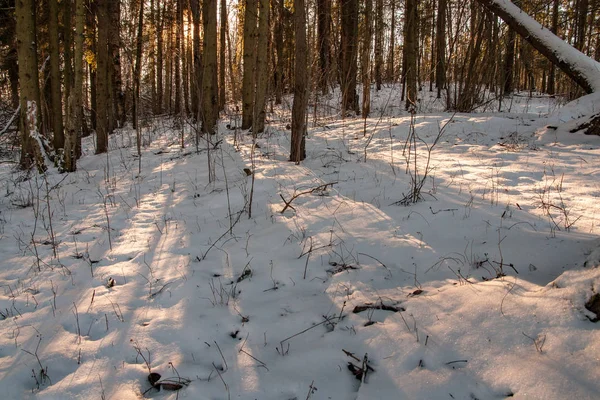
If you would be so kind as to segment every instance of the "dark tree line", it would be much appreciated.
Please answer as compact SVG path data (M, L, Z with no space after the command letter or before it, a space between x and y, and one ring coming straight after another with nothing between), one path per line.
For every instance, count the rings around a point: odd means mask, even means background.
M418 110L421 91L434 91L448 110L470 112L493 98L500 98L520 89L570 97L596 90L593 78L556 52L556 45L537 38L504 7L504 0L317 0L313 2L276 0L242 0L234 5L219 0L0 0L0 99L5 108L20 109L19 125L22 167L46 168L47 156L64 171L74 171L81 152L81 137L96 131L96 153L108 152L109 134L129 123L136 129L150 115L173 116L180 125L186 120L200 125L202 134L215 134L220 116L239 105L242 129L250 129L255 136L265 129L268 107L283 103L286 94L292 95L292 147L289 160L302 161L309 99L340 93L339 116L370 116L371 91L394 86L408 110ZM559 37L561 42L593 59L600 59L600 2L585 0L520 0L517 6Z

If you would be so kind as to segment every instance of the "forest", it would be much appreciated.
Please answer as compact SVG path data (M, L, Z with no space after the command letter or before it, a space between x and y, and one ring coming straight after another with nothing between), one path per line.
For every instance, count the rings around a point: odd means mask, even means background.
M0 0L0 375L0 392L5 399L308 399L595 399L599 390L600 322L600 183L600 0L35 0Z

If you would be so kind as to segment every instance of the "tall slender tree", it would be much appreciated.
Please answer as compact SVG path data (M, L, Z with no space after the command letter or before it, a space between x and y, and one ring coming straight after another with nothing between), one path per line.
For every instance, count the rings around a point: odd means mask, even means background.
M228 28L227 19L227 7L226 0L221 0L220 7L220 29L219 36L220 34L219 46L220 44L219 53L219 110L223 110L226 103L226 89L225 91L226 73L226 33Z
M323 94L327 94L328 90L330 70L330 51L331 21L331 0L318 0L317 5L318 10L317 23L317 32L319 55L319 63L320 71L318 79L318 86Z
M50 73L51 95L52 116L53 144L55 149L59 149L64 147L64 137L62 107L61 84L60 62L59 33L59 18L58 20L59 9L58 0L49 0L49 19L48 24L50 59ZM71 45L66 43L67 46Z
M218 113L217 60L217 0L204 0L202 9L204 33L203 42L203 65L201 117L202 115L202 129L204 133L215 134L217 126Z
M307 82L308 52L306 36L306 23L305 0L294 0L295 61L294 94L292 109L292 131L290 155L290 161L298 163L305 159L306 155L305 147L306 125L307 89Z
M109 4L111 0L97 0L97 35L96 56L97 60L96 79L96 133L97 137L96 146L96 154L103 153L108 151L108 118L109 96L108 74L109 70L108 43L108 37L110 21L109 14Z
M437 99L441 98L441 92L444 88L446 81L446 14L447 0L438 0L438 8L437 12L435 48L436 52L435 56L436 60L435 69L435 74L437 93Z
M270 11L269 0L259 0L259 12L257 36L257 43L256 62L255 77L256 87L254 103L252 126L254 135L264 131L265 123L265 107L268 77L268 56L269 22L269 15Z
M256 46L257 20L257 0L245 0L243 36L243 68L242 91L242 129L248 129L252 127L252 122L254 109L255 91Z
M67 103L68 105L67 134L65 135L64 158L64 170L68 172L72 172L76 170L77 149L77 142L80 138L81 127L83 122L82 106L83 74L83 49L84 35L85 13L85 0L76 0L75 9L75 44L73 57L74 59L74 80Z
M371 68L370 58L371 52L371 45L373 33L372 20L372 10L373 0L364 0L365 4L363 26L362 48L361 57L361 69L363 89L362 106L362 118L368 118L370 111L370 96L371 74L370 72Z
M35 161L40 159L36 156L36 146L39 146L38 138L39 122L38 108L40 96L38 83L37 50L36 37L35 0L18 0L15 9L17 47L20 90L20 116L19 125L21 144L20 166L25 169L31 167ZM44 165L38 162L38 168L43 169Z
M109 18L110 20L108 36L110 57L109 66L109 92L110 100L108 112L109 114L109 132L111 132L117 127L123 127L125 120L125 98L122 89L121 64L120 50L121 46L120 39L120 28L121 20L120 15L121 7L120 0L113 0L109 2Z
M274 82L275 80L275 104L282 104L283 88L284 55L284 32L283 23L285 6L284 5L284 0L274 0L275 4L276 18L274 29L274 34L275 50L277 55L277 59L275 67Z
M340 0L341 24L341 51L342 65L340 78L342 94L342 113L344 116L349 109L357 113L359 109L358 96L356 89L357 77L358 34L358 0Z
M403 73L406 87L406 100L405 107L407 110L412 106L416 106L417 98L417 71L418 41L417 36L418 0L406 0L404 38L404 69Z
M383 16L384 12L383 7L383 0L376 0L375 15L375 38L374 53L375 59L374 72L374 76L376 84L376 89L381 91L382 81L383 57L383 33L384 29Z

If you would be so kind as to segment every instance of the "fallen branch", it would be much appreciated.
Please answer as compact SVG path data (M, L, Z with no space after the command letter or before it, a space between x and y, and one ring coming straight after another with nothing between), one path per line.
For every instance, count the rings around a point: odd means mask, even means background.
M294 193L289 201L287 200L280 194L281 199L284 201L285 205L283 209L279 212L282 214L289 208L296 210L291 204L294 200L303 195L307 194L311 194L315 192L321 192L325 191L328 187L338 183L339 182L329 182L331 183L326 183L310 189L305 191L299 192L294 191Z

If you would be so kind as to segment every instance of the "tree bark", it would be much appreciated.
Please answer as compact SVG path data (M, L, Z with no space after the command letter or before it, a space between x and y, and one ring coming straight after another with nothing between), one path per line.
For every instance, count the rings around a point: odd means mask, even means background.
M203 47L203 65L202 98L201 111L202 121L202 129L203 133L216 134L218 115L217 61L217 0L204 0L202 10L204 34Z
M18 0L15 9L18 64L20 88L20 115L19 126L21 141L20 167L24 169L30 168L36 159L35 152L35 135L39 135L39 130L37 110L32 114L28 115L28 110L32 104L34 109L39 102L39 80L37 64L37 49L35 33L35 0Z
M201 86L202 88L202 61L201 50L200 27L201 23L200 18L200 0L191 0L191 7L193 23L193 36L192 40L193 44L193 59L194 71L192 81L192 112L193 116L196 120L200 120L200 111L199 104L201 103L202 93Z
M58 26L58 0L49 0L49 20L48 24L50 61L51 106L52 110L53 145L56 150L64 147L64 134L62 108L61 83L60 64L60 56ZM71 44L65 43L66 47Z
M109 31L109 44L110 60L109 67L110 89L109 124L109 133L118 127L123 127L125 121L124 114L125 105L124 101L125 99L122 90L121 65L120 56L120 13L121 9L120 0L112 0L109 4L109 16L110 20Z
M376 0L375 33L375 43L374 50L375 56L374 75L376 86L377 91L381 90L382 82L383 54L383 31L384 27L383 20L383 0Z
M161 11L160 3L157 4L157 13L156 17L157 19L156 23L157 29L157 94L156 114L162 114L164 104L164 39L163 32L166 1L163 5L162 12ZM195 2L199 0L191 0Z
M292 130L290 156L290 161L299 163L306 158L305 146L306 120L307 92L306 94L307 82L308 56L306 34L306 25L305 0L294 0L294 4L295 52L295 65L294 94L292 110Z
M176 0L176 18L175 22L176 26L175 42L174 57L174 76L175 96L174 113L176 116L180 116L182 107L182 97L181 66L181 62L183 54L181 50L182 36L181 32L183 20L183 9L182 0Z
M65 136L64 157L64 170L68 172L73 172L76 170L77 148L77 142L81 132L82 120L83 62L83 50L85 15L85 7L84 0L76 0L75 11L75 48L73 56L74 58L74 80L67 103L68 103L67 114L68 114L67 133Z
M548 79L547 90L547 94L554 95L556 90L555 79L556 74L555 65L551 63ZM554 0L553 3L552 13L551 32L556 35L558 30L558 20L559 4L559 0Z
M318 87L324 95L328 93L329 76L330 74L330 52L331 0L318 0L317 4L318 10L317 31L319 55L319 62L320 74L318 80Z
M96 150L96 154L104 153L108 151L108 116L109 96L108 73L109 69L108 48L108 37L110 20L109 17L109 2L112 0L97 0L97 16L98 20L97 27L97 38L96 55L97 59L96 84L96 131L97 137Z
M256 68L256 86L253 115L253 135L263 132L265 127L265 107L268 78L268 51L269 19L269 0L259 0L259 14L257 35Z
M226 46L227 18L227 8L226 0L221 0L220 7L220 38L219 61L219 110L223 111L226 103L226 92L225 88L226 76Z
M342 60L341 77L342 103L341 105L343 117L349 109L357 113L359 109L358 100L358 96L356 91L357 75L358 33L358 0L340 0L341 24L341 56Z
M274 33L275 48L277 55L277 60L275 68L275 104L282 104L283 86L284 54L283 56L284 48L283 29L284 7L284 0L273 0L277 3L275 4L276 14L276 19Z
M438 9L436 25L436 67L435 71L437 94L437 99L441 98L441 91L443 90L446 83L446 14L447 0L439 0L438 5Z
M391 0L391 19L390 42L390 46L388 54L387 65L387 77L389 82L393 82L396 80L395 63L395 42L396 28L395 8L396 4L395 0Z
M255 94L255 76L256 58L257 6L257 0L245 0L245 6L243 36L243 68L242 91L242 129L249 129L252 125L253 114Z
M418 0L406 0L405 22L404 45L404 69L403 73L405 78L406 92L406 99L405 108L408 110L411 106L415 107L417 100L417 48L418 44L417 37L417 5Z
M370 113L370 90L371 80L370 67L371 43L373 34L372 11L373 0L365 0L365 5L363 25L364 28L362 41L361 64L361 69L363 89L362 106L362 118L367 118Z

